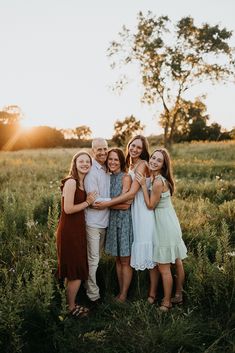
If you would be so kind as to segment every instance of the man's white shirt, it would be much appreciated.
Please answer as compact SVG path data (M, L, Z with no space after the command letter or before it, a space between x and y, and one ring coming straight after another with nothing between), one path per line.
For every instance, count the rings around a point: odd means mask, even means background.
M96 160L93 160L92 166L90 171L86 176L84 182L85 189L88 194L88 192L97 191L97 198L110 198L110 174L106 170L105 166L100 165ZM105 228L108 226L109 218L109 209L100 210L96 210L89 207L85 210L86 223L88 226L96 228Z

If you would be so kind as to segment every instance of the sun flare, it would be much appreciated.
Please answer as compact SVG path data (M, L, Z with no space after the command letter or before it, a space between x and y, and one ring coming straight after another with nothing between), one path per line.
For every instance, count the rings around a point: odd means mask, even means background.
M28 130L38 125L37 123L36 125L34 121L33 123L33 121L29 119L24 117L24 118L21 119L20 124L22 129L24 130Z

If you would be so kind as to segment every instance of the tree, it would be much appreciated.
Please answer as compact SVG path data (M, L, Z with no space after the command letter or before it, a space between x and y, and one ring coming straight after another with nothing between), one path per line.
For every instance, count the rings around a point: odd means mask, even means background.
M114 125L114 128L115 132L112 138L112 139L117 146L124 146L131 137L135 134L141 133L144 129L144 125L141 124L140 120L136 120L136 119L132 114L130 117L126 117L123 121L117 120Z
M4 107L2 111L0 111L0 123L3 124L7 124L7 125L19 123L22 118L23 114L20 107L16 105L12 105Z
M212 26L206 23L200 26L195 26L193 18L189 17L183 18L177 22L173 29L167 16L156 17L150 11L145 17L141 12L138 15L138 22L136 32L132 32L124 26L122 30L119 34L119 41L113 41L108 50L108 56L115 59L110 67L115 68L120 60L121 65L133 63L137 63L140 71L141 80L144 90L142 101L149 104L158 103L162 103L163 111L161 118L161 125L164 129L164 142L166 146L171 144L179 126L180 117L179 111L184 100L184 94L192 87L206 80L215 83L228 80L235 74L235 64L233 54L233 49L229 45L229 40L233 33L225 28L220 28L218 25ZM125 86L125 81L122 77L120 81L116 83L116 87L121 89Z
M28 133L28 141L30 148L47 148L63 146L64 142L64 137L61 131L58 130L54 128L46 126L39 126L31 129Z
M0 124L5 124L7 125L19 123L22 118L23 115L20 107L16 105L12 105L4 107L2 111L0 111Z
M215 122L211 124L208 128L208 139L211 141L218 141L220 140L222 136L221 125L219 125L219 124Z
M235 140L235 126L229 133L230 138L234 140Z
M92 130L90 129L91 128L85 125L81 125L83 126L79 126L75 128L74 133L80 141L81 140L87 140L91 138Z
M175 116L175 124L177 128L176 132L174 133L173 140L175 142L197 140L205 140L207 137L207 121L209 120L209 116L205 113L207 109L201 98L196 98L194 102L185 100L182 99L176 111L174 107L172 111L169 112L171 117ZM164 113L160 115L160 123L166 119Z
M0 149L8 150L12 150L13 149L18 147L16 146L21 146L22 140L21 142L22 133L20 130L20 126L19 124L21 119L23 115L21 109L21 108L16 105L11 105L3 108L4 109L0 111Z

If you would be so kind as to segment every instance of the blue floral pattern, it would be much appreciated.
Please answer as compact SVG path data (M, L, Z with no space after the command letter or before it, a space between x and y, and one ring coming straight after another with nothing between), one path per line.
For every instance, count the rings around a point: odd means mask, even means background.
M111 209L110 212L109 225L107 231L106 241L105 248L105 252L113 256L131 256L131 248L133 240L133 231L131 214L131 210L130 208L126 210L119 210ZM116 174L112 174L110 180L110 198L120 195L122 191L123 186L122 181L125 174L124 171Z

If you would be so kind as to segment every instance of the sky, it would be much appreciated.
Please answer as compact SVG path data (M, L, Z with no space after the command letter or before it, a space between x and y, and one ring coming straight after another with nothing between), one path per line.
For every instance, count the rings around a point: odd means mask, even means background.
M133 80L126 90L120 95L113 92L110 88L118 76L118 72L114 72L110 67L110 62L107 57L107 50L112 40L118 39L118 33L124 24L131 29L135 28L139 10L146 14L149 9L158 16L167 14L174 23L188 14L194 18L197 25L207 22L211 25L220 25L234 31L233 37L230 44L235 47L235 23L234 19L235 7L235 0L163 0L98 0L0 0L0 11L1 15L0 30L1 53L0 58L0 110L9 105L19 105L23 112L25 125L34 126L45 125L58 128L74 128L81 125L86 125L90 127L94 137L100 136L110 138L114 131L113 125L116 120L122 120L132 114L146 126L144 133L148 135L161 133L162 129L158 124L157 118L162 110L160 106L148 106L140 103L142 90L137 80ZM200 94L206 93L207 97L205 101L210 119L210 123L215 121L228 130L235 126L235 85L230 84L213 86L205 84L192 93L191 99Z

